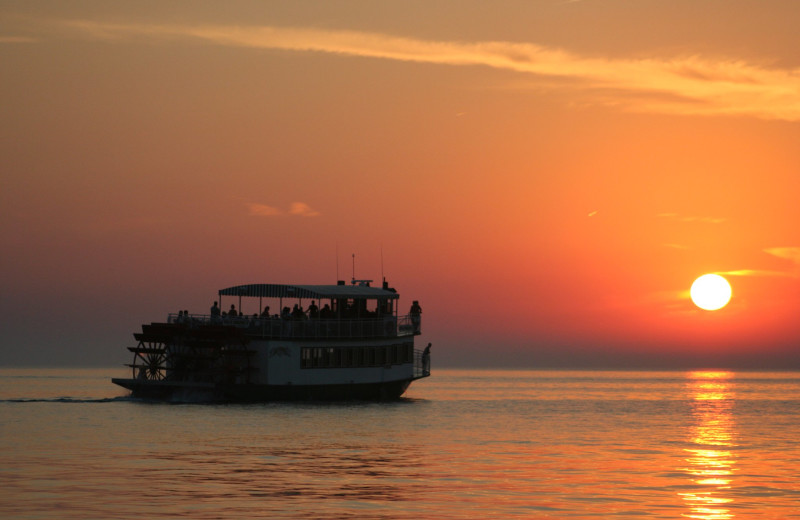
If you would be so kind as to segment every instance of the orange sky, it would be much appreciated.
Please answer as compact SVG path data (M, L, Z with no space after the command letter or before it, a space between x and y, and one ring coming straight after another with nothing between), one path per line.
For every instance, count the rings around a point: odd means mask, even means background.
M204 313L220 288L243 283L335 283L339 253L339 278L350 278L354 252L357 277L380 279L381 269L400 293L404 307L419 298L424 310L425 334L441 364L491 366L800 367L800 57L796 37L800 11L794 0L637 2L609 0L476 1L446 2L137 2L4 2L0 7L0 159L0 280L2 284L0 364L122 364L139 323L160 320L181 308ZM735 295L726 309L714 312L698 310L687 297L693 279L706 272L727 273Z

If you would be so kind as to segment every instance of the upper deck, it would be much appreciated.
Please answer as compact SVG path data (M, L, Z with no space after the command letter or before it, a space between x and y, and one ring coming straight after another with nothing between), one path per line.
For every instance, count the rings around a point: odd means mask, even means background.
M421 333L421 325L419 320L412 320L411 315L374 317L361 319L343 318L324 319L302 318L282 318L275 316L264 317L256 315L250 316L217 316L206 314L183 314L171 313L168 317L168 323L183 324L190 328L208 325L224 325L236 327L248 336L266 339L311 339L384 338L414 336Z
M382 288L370 287L371 280L354 280L350 286L341 281L336 285L251 284L234 286L219 290L219 302L215 302L209 314L189 314L185 312L169 315L168 321L194 327L201 327L205 325L227 325L239 329L248 336L269 339L332 339L355 338L387 338L420 335L421 319L416 301L408 315L398 315L399 294L384 281ZM236 303L230 303L232 298Z

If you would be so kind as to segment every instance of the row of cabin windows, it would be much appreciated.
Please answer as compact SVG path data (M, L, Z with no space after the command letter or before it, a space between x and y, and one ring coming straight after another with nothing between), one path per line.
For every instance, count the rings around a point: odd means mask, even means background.
M359 347L302 347L301 352L301 368L337 368L383 366L413 363L413 343L383 346Z

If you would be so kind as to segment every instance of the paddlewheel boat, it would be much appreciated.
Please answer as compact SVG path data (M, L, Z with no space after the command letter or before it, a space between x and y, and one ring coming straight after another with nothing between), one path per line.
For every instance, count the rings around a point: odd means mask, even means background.
M376 399L383 400L400 398L412 381L430 376L430 342L424 350L415 348L415 337L421 334L420 308L415 300L409 315L399 315L397 307L399 295L384 282L382 288L370 286L370 280L353 280L353 284L316 285L249 284L222 289L210 314L170 313L166 322L145 324L134 336L138 344L127 349L133 354L131 378L113 378L112 382L130 390L135 397L183 401L259 401L295 399L316 400ZM259 312L247 316L242 314L243 298L246 306L254 307L257 300ZM234 297L230 312L222 312L225 297Z

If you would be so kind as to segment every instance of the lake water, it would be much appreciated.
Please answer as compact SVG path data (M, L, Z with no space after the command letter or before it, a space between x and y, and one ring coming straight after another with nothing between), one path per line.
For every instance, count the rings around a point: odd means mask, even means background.
M118 369L0 369L0 518L62 519L227 518L414 519L513 518L629 519L633 518L768 519L800 518L800 373L523 371L435 370L433 377L413 383L404 401L388 403L279 403L239 405L162 404L131 400L108 380L127 373Z

